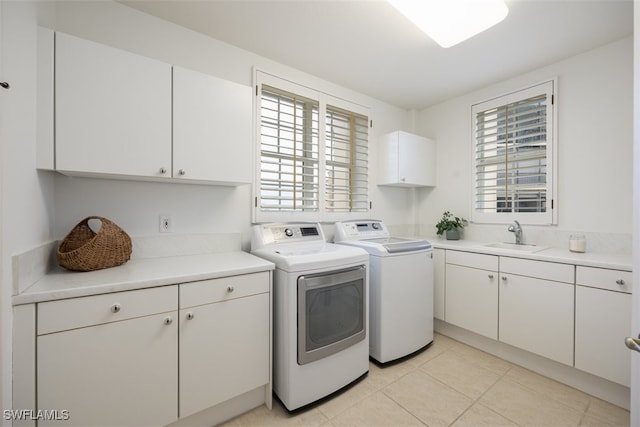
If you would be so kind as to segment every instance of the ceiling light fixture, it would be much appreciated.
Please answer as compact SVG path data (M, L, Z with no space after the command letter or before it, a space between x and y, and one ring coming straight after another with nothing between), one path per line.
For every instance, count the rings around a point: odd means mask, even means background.
M447 48L455 45L501 22L508 15L508 8L503 0L386 0L395 8L441 46Z

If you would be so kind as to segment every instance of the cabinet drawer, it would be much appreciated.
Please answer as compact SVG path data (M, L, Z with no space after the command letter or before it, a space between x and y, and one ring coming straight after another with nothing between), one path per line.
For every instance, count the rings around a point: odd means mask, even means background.
M505 257L500 257L500 269L501 273L507 273L567 283L574 284L574 266L572 265L541 261L537 261L525 259Z
M628 293L632 293L632 272L620 270L616 270L581 266L576 266L576 284L603 289Z
M39 303L37 312L38 316L38 335L117 321L170 311L177 309L177 286L166 286L153 288L91 296Z
M261 293L269 292L269 272L262 272L258 273L226 277L183 284L180 285L180 309L184 308L238 298Z
M498 256L473 253L449 250L446 250L446 263L460 265L475 268L496 271L498 270Z

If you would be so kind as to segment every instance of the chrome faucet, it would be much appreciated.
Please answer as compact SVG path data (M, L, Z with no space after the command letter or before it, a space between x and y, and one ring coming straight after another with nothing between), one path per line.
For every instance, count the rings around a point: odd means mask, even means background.
M508 231L511 232L515 233L515 243L518 244L522 244L522 228L520 224L517 220L514 220L514 224L510 225L509 224Z

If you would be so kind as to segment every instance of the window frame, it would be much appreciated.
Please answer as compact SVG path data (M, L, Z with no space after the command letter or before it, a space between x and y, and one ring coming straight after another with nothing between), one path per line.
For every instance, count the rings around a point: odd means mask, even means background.
M557 175L557 153L558 149L557 126L558 99L557 94L557 78L553 78L508 93L478 102L472 103L470 111L471 171L470 221L474 223L505 224L518 220L521 224L534 225L557 225L558 206ZM482 212L477 209L477 171L478 165L476 151L478 142L476 138L476 120L477 114L495 108L526 100L542 94L547 96L546 116L546 212Z
M366 212L330 212L326 210L327 204L325 199L326 189L326 168L327 162L325 142L325 123L328 105L336 108L367 117L367 137L368 163L370 164L371 143L370 108L289 80L277 76L259 69L254 69L254 85L255 89L253 106L254 126L254 166L252 219L253 223L306 221L313 222L332 222L353 219L370 219L370 205L368 201ZM297 211L265 211L260 208L261 192L261 109L262 89L263 85L294 94L319 102L318 113L318 210L309 212ZM367 199L371 198L371 185L370 170L367 168Z

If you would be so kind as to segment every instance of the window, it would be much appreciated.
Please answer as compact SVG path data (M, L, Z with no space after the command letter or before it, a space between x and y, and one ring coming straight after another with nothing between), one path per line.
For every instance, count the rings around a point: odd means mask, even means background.
M475 173L473 185L474 203L471 219L476 222L505 223L515 219L527 224L555 224L554 176L554 103L553 93L555 81L545 83L494 99L473 105L472 110Z
M260 209L267 211L303 211L313 212L318 211L318 197L319 191L318 102L283 92L265 85L262 89L261 107L260 154L261 158L260 179Z
M325 135L326 178L325 197L327 212L368 212L369 201L368 196L368 117L327 105Z
M368 122L367 111L362 107L257 71L257 130L259 151L255 201L255 221L332 221L354 217L368 217L369 208L368 191Z

